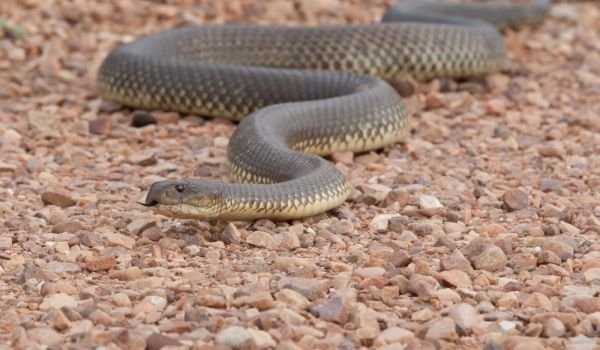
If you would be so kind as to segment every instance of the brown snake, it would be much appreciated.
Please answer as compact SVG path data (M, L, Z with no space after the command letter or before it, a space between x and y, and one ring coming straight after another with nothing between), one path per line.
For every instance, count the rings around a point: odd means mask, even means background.
M390 9L383 18L386 23L314 27L296 27L249 25L206 25L167 30L118 47L106 58L99 72L98 87L103 97L137 108L159 109L242 120L229 143L228 152L234 183L229 184L197 179L169 180L155 183L148 192L145 203L170 216L228 220L264 218L287 219L310 216L333 208L345 201L350 192L350 185L335 166L319 156L336 151L364 151L377 149L400 140L407 123L407 117L401 98L385 80L391 80L401 73L408 73L421 80L437 77L469 77L497 70L505 63L506 53L501 35L494 26L507 25L540 20L548 10L548 1L538 0L531 5L467 4L449 6L423 3L403 4Z

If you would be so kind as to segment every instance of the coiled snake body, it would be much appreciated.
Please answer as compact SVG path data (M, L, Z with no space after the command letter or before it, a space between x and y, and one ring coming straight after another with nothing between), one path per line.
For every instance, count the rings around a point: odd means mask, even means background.
M541 19L548 7L547 0L538 0L530 5L466 5L443 6L438 4L418 3L400 5L389 10L380 24L315 27L298 27L235 25L187 27L160 32L118 47L107 56L99 71L98 90L104 98L138 108L167 110L241 120L227 148L234 183L220 183L197 179L167 180L153 184L146 197L146 204L169 216L227 220L245 220L259 218L288 219L310 216L333 208L345 201L350 192L350 187L343 175L334 165L319 156L336 151L362 151L373 150L397 141L403 136L407 118L401 99L392 87L385 82L404 72L422 80L437 77L468 77L496 70L504 64L506 54L501 36L494 26L465 17L476 17L496 25L505 25Z

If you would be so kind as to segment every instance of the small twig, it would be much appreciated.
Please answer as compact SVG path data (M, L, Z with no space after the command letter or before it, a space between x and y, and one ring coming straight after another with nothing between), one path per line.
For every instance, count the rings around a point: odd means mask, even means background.
M27 31L22 27L17 25L12 25L8 23L1 18L0 19L0 28L10 33L16 37L21 38L27 35Z

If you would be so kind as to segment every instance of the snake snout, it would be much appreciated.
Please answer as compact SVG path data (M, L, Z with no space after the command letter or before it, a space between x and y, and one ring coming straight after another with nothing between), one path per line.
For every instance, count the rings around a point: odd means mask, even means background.
M158 205L158 202L156 201L150 201L150 203L147 199L145 202L137 202L138 204L148 207L152 207Z
M153 207L159 213L171 216L185 218L216 218L223 212L223 197L214 184L201 180L182 179L184 180L166 180L153 183L148 191L144 200L138 203L147 207Z
M182 181L174 180L167 180L153 183L146 195L144 202L139 204L149 207L160 205L172 205L181 203L183 198L186 186Z

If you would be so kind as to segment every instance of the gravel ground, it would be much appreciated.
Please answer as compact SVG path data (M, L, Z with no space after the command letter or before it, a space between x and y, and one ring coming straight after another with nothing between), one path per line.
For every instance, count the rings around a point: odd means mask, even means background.
M147 113L122 109L101 100L94 91L94 78L101 60L111 48L138 35L187 23L250 21L260 23L333 23L370 22L380 17L390 0L153 1L3 0L0 7L0 135L0 348L71 348L142 349L219 349L236 348L321 349L371 347L386 349L600 349L600 311L600 5L588 3L558 4L542 25L505 33L512 65L504 72L465 82L436 80L422 85L402 77L396 84L412 112L411 131L405 142L378 152L359 155L335 154L332 158L357 189L348 203L330 213L288 223L257 222L213 223L170 219L156 215L135 203L154 180L196 175L227 181L225 149L235 125L228 121L162 112L152 113L158 124L135 129L131 119L150 117Z

